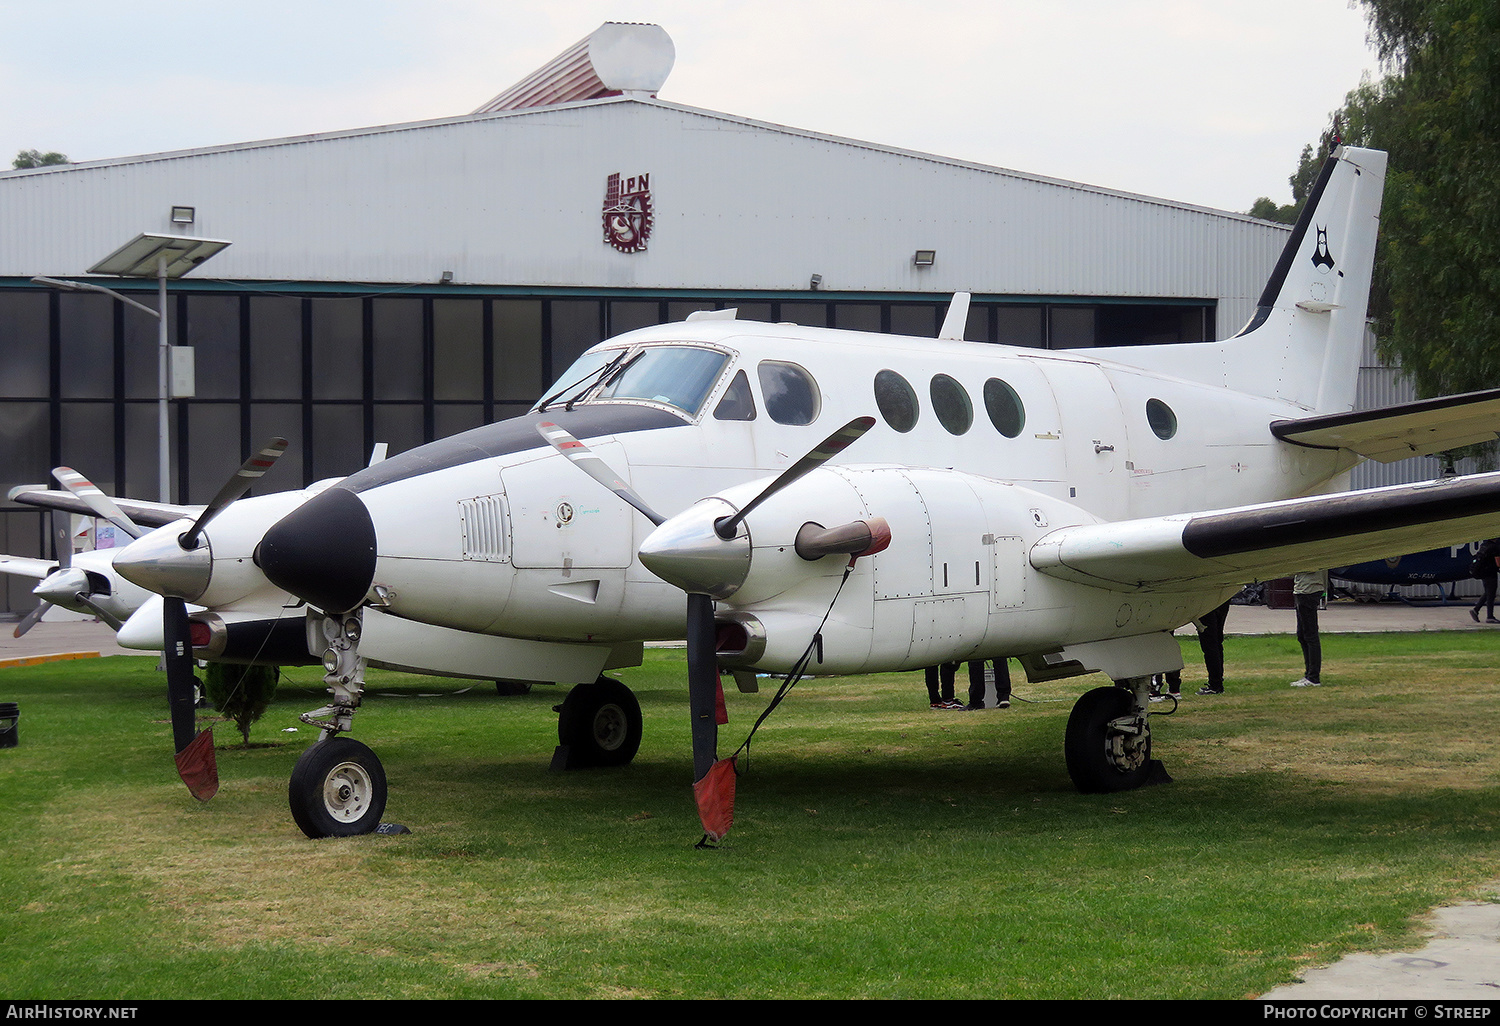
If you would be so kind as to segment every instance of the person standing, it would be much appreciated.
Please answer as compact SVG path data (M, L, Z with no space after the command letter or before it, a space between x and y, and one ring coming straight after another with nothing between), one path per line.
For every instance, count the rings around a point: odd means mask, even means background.
M1326 571L1297 572L1294 579L1293 590L1296 619L1296 635L1303 654L1305 671L1303 677L1291 683L1293 687L1320 687L1321 648L1318 624L1318 611L1326 593L1328 580Z
M1224 630L1231 602L1227 600L1220 606L1206 614L1197 621L1198 639L1203 656L1207 675L1207 682L1199 691L1199 695L1218 695L1224 692Z
M1003 657L992 660L973 660L968 663L969 680L968 709L973 710L988 708L999 708L1004 709L1010 707L1011 684L1007 659ZM986 661L993 664L993 702L986 701Z
M1479 622L1479 610L1483 607L1486 611L1486 623L1500 623L1495 616L1494 610L1497 588L1497 575L1500 575L1500 565L1496 562L1500 554L1500 539L1488 539L1479 544L1473 562L1473 574L1483 585L1483 594L1479 601L1471 608L1471 617L1475 622Z
M955 699L954 694L956 673L959 663L955 661L926 667L924 673L925 684L929 695L930 709L961 710L966 708L964 704Z

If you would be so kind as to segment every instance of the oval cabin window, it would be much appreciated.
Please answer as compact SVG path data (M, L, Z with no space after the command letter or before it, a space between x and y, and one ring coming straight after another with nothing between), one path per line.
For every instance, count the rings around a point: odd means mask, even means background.
M997 378L992 378L985 382L983 395L986 412L995 429L1005 437L1012 438L1019 436L1025 424L1025 413L1023 404L1018 394L1008 383Z
M933 377L930 384L930 394L934 411L943 427L953 435L962 435L968 431L973 422L973 407L967 392L957 380L945 374L938 374Z
M1175 414L1170 407L1159 399L1152 398L1147 401L1146 408L1146 413L1149 425L1156 436L1163 440L1171 439L1177 433L1178 423Z
M874 387L877 409L887 424L895 430L903 433L911 431L916 425L919 414L919 403L914 388L898 373L891 370L882 370L875 376Z

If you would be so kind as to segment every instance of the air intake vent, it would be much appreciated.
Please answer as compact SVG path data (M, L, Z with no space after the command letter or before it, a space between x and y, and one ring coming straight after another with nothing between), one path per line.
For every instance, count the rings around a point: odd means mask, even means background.
M459 501L459 513L464 559L501 562L509 560L507 518L503 495L489 495Z

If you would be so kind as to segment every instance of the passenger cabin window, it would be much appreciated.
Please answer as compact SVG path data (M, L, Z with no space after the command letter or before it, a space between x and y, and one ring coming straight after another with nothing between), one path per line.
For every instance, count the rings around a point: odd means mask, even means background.
M957 380L945 374L938 374L933 377L930 384L930 394L934 411L939 421L950 434L959 435L966 433L973 424L973 407L967 392Z
M986 412L995 429L1005 437L1012 438L1019 436L1025 424L1025 411L1020 397L1009 383L997 378L992 378L986 381L983 391L983 396Z
M812 423L820 412L821 401L819 389L811 374L803 368L795 364L777 361L762 361L758 366L758 375L767 414L776 423L788 425L804 425Z
M713 412L715 419L723 421L750 421L756 418L756 410L754 401L745 370L739 369Z
M1148 423L1156 436L1163 440L1168 440L1175 436L1178 428L1177 418L1171 408L1161 400L1153 398L1146 402L1146 412Z
M909 432L915 427L919 414L919 403L915 391L902 375L887 368L877 373L874 382L874 389L877 408L885 422L897 432Z

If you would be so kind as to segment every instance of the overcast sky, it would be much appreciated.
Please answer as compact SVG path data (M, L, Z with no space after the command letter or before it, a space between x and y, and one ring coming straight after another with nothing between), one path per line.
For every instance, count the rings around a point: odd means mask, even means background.
M1288 179L1303 145L1314 140L1363 73L1377 74L1362 10L1346 0L606 0L299 0L156 0L146 5L97 0L0 0L0 170L20 149L58 150L79 161L460 115L472 110L609 20L660 23L674 40L677 62L660 95L666 100L795 127L1222 209L1245 210L1261 194L1289 203Z

